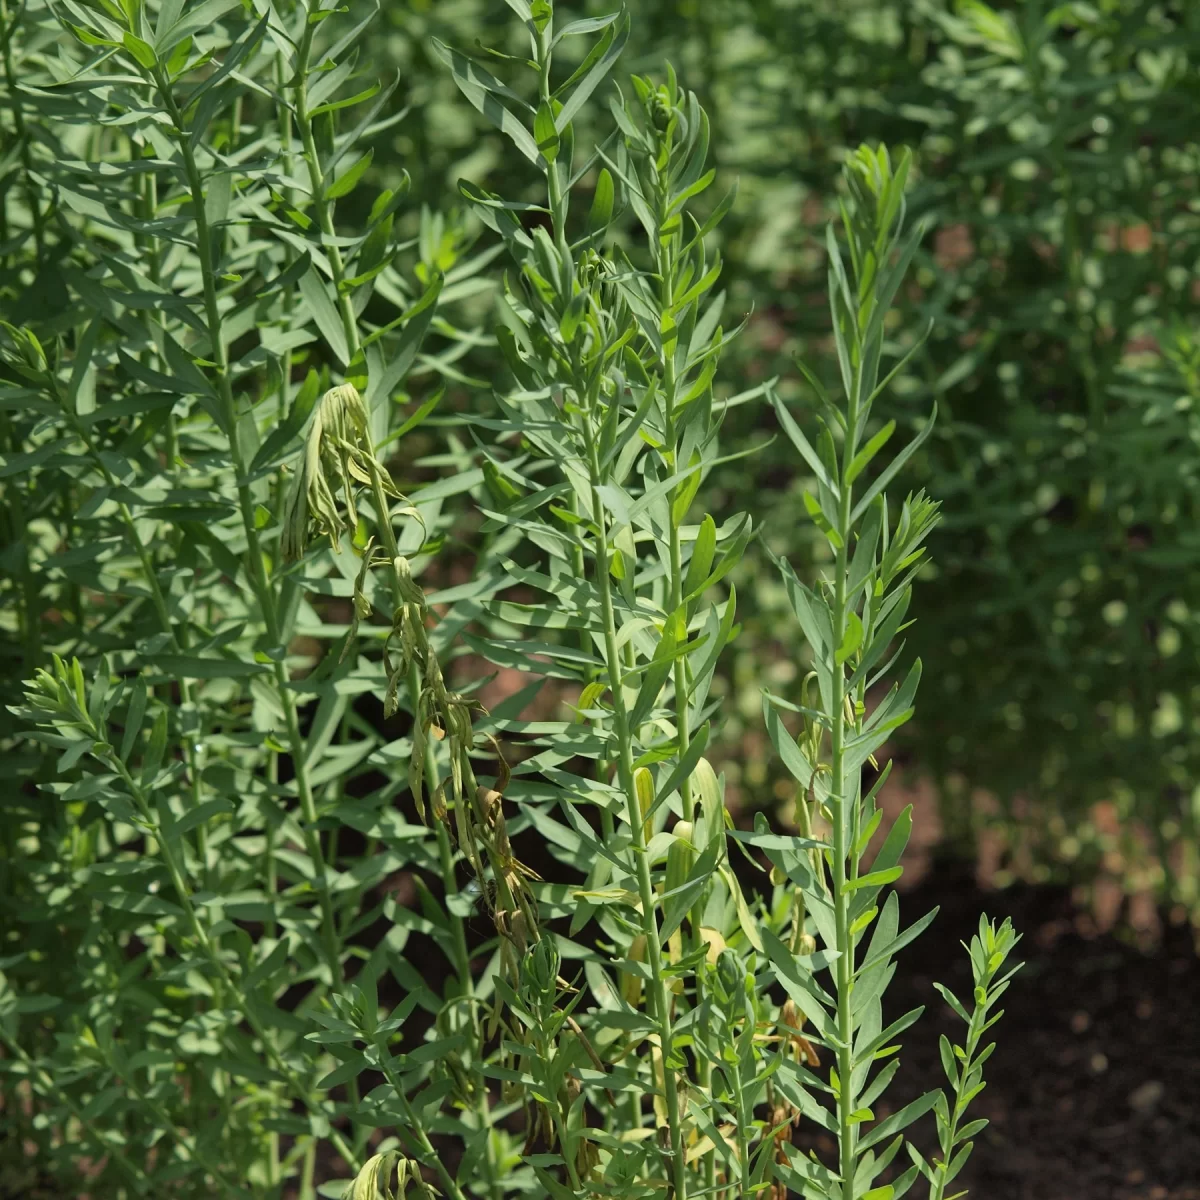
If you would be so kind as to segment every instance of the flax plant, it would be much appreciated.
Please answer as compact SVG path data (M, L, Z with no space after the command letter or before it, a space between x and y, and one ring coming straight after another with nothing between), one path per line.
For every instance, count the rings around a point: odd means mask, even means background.
M541 1185L557 1196L556 1165L574 1196L618 1177L627 1188L664 1187L681 1197L733 1178L761 1181L770 1155L749 1156L761 1139L761 1121L749 1119L766 1073L755 1054L725 1062L719 1037L747 1019L742 1011L722 1030L721 1009L707 982L717 968L754 981L745 956L761 946L757 920L729 864L721 782L705 758L714 710L708 691L719 654L735 631L735 596L715 589L738 562L752 530L748 515L688 522L703 476L720 460L716 438L725 404L711 390L720 352L732 335L721 327L720 265L705 243L733 201L732 191L698 218L694 206L712 184L706 115L669 70L663 84L638 76L608 104L616 128L585 151L577 144L576 117L607 77L629 33L626 13L558 25L551 5L513 3L529 37L525 95L452 47L435 46L466 97L504 132L545 182L538 201L508 200L466 180L459 189L485 224L502 237L514 266L500 300L497 336L513 385L496 396L498 416L476 421L487 486L486 529L519 530L526 548L496 565L512 596L487 604L487 634L465 633L467 644L494 663L528 672L573 690L574 720L521 722L517 703L480 726L522 741L528 752L502 791L575 879L534 887L545 924L538 943L539 971L495 983L506 1008L498 1076L531 1114L528 1162ZM593 928L608 958L586 960L582 981L558 978L564 956L577 957L574 935ZM649 251L621 248L615 236L624 210L635 218ZM556 69L565 42L598 34L573 71ZM587 1104L603 1114L600 1125L586 1126ZM594 1004L585 1006L577 989L585 982Z
M961 1169L982 1122L961 1123L966 1107L982 1087L982 1066L994 1046L979 1051L979 1038L1001 1015L992 1010L1016 968L1001 971L1017 939L1007 920L999 926L983 917L970 950L975 986L972 1013L943 988L948 1003L970 1026L964 1047L943 1042L942 1058L954 1095L952 1106L941 1091L931 1091L876 1124L871 1106L883 1096L899 1067L897 1039L921 1016L918 1008L884 1025L882 998L895 971L894 956L929 926L933 912L900 931L896 892L883 893L903 873L900 859L913 825L909 808L887 829L877 798L891 766L879 770L875 756L892 732L910 719L920 674L919 660L881 695L882 685L898 656L895 639L902 631L938 506L920 493L908 495L893 520L884 490L928 437L935 416L872 478L869 467L897 430L894 418L873 429L875 405L919 341L881 378L889 309L924 231L904 231L904 189L912 159L904 152L894 167L886 149L862 147L849 159L842 222L849 264L831 226L827 239L830 308L844 399L837 404L811 372L806 372L818 401L815 445L776 396L776 414L815 480L803 503L830 548L829 567L815 590L799 579L786 560L776 560L812 657L817 697L798 706L764 692L764 715L773 742L797 780L798 823L813 834L788 849L776 839L763 838L778 876L794 889L794 935L789 945L765 934L777 979L833 1059L824 1078L795 1060L781 1066L779 1088L802 1114L822 1126L837 1139L838 1160L830 1166L787 1150L778 1178L808 1198L894 1200L924 1177L937 1200ZM931 1108L937 1117L942 1157L929 1164L902 1132ZM914 1161L892 1183L876 1184L903 1146ZM804 728L798 740L784 727L782 713L797 713ZM868 763L879 771L876 781L864 792L862 773Z
M442 294L474 269L445 255L415 283L399 267L409 249L395 227L404 187L378 193L359 229L336 229L335 205L363 185L375 140L393 124L387 88L360 79L359 49L375 15L355 25L324 4L209 3L31 5L3 31L10 62L22 61L21 112L39 168L24 180L38 195L29 240L56 268L24 277L29 304L9 307L0 352L16 420L4 469L34 506L16 513L26 528L25 640L31 668L21 717L41 792L18 797L11 815L10 901L25 904L22 947L9 946L0 987L0 1031L18 1109L33 1104L39 1159L69 1172L84 1158L101 1164L88 1187L270 1196L293 1179L302 1197L314 1196L322 1141L357 1169L372 1129L395 1119L360 1110L356 1079L340 1077L338 1056L306 1036L346 989L358 932L373 919L362 901L412 856L382 829L366 862L344 874L338 863L347 830L370 836L387 789L348 804L344 781L364 776L385 742L353 713L352 698L387 678L380 653L337 665L337 653L297 654L299 634L330 645L347 634L310 596L354 592L328 542L295 564L297 514L283 510L284 474L311 426L324 436L316 463L300 458L305 497L337 467L344 499L362 468L353 443L367 425L380 443L423 421L436 396L404 422L392 400L416 360ZM59 507L67 515L50 538L45 522ZM385 969L382 951L367 961L369 976ZM358 404L317 404L322 391ZM319 513L327 516L331 493L316 491ZM418 526L437 527L436 505Z
M5 829L5 876L25 914L0 963L0 1076L41 1156L67 1176L89 1159L95 1195L430 1197L753 1196L893 1200L921 1179L944 1200L982 1123L970 1120L1015 934L984 919L971 945L972 1003L942 991L967 1031L941 1048L949 1086L877 1122L871 1109L896 1074L895 1041L919 1013L884 1024L882 1001L898 953L932 918L900 931L894 883L911 816L883 831L877 781L865 792L861 773L912 711L920 664L881 697L938 506L917 494L892 511L884 489L919 449L931 425L878 470L896 421L875 427L890 309L921 232L902 232L908 158L862 149L849 162L844 252L830 233L830 298L845 402L821 389L815 443L765 384L731 396L718 377L730 330L714 241L736 192L714 197L708 116L672 70L616 82L630 13L565 20L548 0L507 0L529 42L522 55L431 47L463 95L512 145L532 188L510 198L463 179L458 194L495 245L466 258L467 232L427 211L402 239L404 178L370 196L377 147L402 116L359 58L374 23L324 3L51 3L4 30L8 88L23 65L18 151L32 206L10 252L34 294L52 257L64 298L55 312L5 321L0 347L9 442L1 479L24 473L11 521L30 537L20 585L24 702L13 706L33 771ZM734 829L712 751L722 718L713 675L738 630L733 576L755 531L749 514L707 512L705 483L732 455L719 442L728 412L767 396L816 481L805 503L831 554L815 588L779 563L813 661L798 703L766 694L766 729L797 784L798 835ZM444 315L502 252L492 336L505 366L468 420L434 413L461 357L487 340ZM481 515L474 577L437 590L430 572L467 496ZM444 477L412 487L394 450L403 436L437 420ZM792 1145L806 1122L835 1136L839 1160L827 1166ZM488 708L479 663L529 679ZM902 1133L932 1109L940 1153L927 1161Z

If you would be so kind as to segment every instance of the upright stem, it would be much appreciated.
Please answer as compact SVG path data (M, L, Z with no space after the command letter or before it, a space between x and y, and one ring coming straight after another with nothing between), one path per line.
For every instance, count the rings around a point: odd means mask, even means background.
M32 157L30 153L28 131L24 118L23 105L19 97L16 66L13 58L12 47L16 26L9 12L7 0L0 0L0 41L3 47L3 63L7 88L10 96L12 116L17 137L28 205L33 229L37 261L41 263L45 250L44 218L32 177Z
M674 456L667 470L675 474L684 466L679 459L676 405L678 386L673 342L664 346L662 366L665 425L665 443ZM668 614L678 611L683 603L683 571L680 526L673 508L679 488L687 486L685 481L674 489L669 498L669 547ZM688 659L681 655L674 662L672 669L676 725L679 757L686 755L691 742ZM669 320L675 301L674 291L678 234L673 234L665 239L657 238L656 266L660 281L660 313ZM691 949L694 953L704 941L701 931L705 899L703 895L696 902L689 915ZM695 819L695 806L690 777L685 777L679 786L683 820L691 824ZM706 1055L698 1053L694 1056L700 1088L711 1097L712 1077L711 1063ZM711 1189L716 1183L716 1151L714 1147L702 1157L706 1186ZM701 1009L704 999L704 969L702 965L694 974L694 1004ZM658 213L660 229L667 221L668 192L664 185L659 198ZM719 1118L714 1105L714 1123L719 1124ZM718 836L718 831L707 830L708 836ZM707 1028L701 1027L700 1036L706 1036Z
M32 565L30 549L33 538L28 526L20 481L15 479L5 493L9 500L4 519L10 531L8 537L9 543L19 547L22 600L20 608L20 619L25 651L25 665L26 677L32 676L42 659L41 619L42 613L38 584ZM8 434L9 443L14 454L20 452L20 437L6 414L0 414L0 425Z
M740 1168L740 1200L751 1200L752 1192L751 1134L753 1119L753 1110L747 1106L744 1088L741 1077L741 1053L737 1065L730 1064L728 1075L734 1095L737 1112L737 1127L735 1133L738 1149L738 1156ZM753 1037L753 1029L742 1035Z
M298 1099L315 1115L321 1115L319 1105L280 1052L253 1008L241 994L225 963L198 916L182 870L168 838L154 837L158 852L164 863L193 938L212 966L216 975L214 986L218 1007L223 1007L227 997L236 996L241 1000L240 1010L278 1072ZM156 828L156 811L142 788L116 753L110 750L103 755L103 761L124 782L149 828ZM329 1136L338 1152L352 1166L356 1156L337 1130L331 1130Z
M664 1086L671 1146L674 1200L687 1200L687 1170L675 1070L669 1063L674 1049L670 994L664 974L655 897L647 853L644 824L634 781L631 728L624 695L624 670L617 642L616 621L611 589L607 517L599 494L603 481L593 429L592 397L588 395L584 428L589 476L592 519L596 527L595 575L601 601L606 663L619 748L618 775L625 797L638 885L642 923L653 981L651 990L661 1046Z
M297 55L296 84L294 91L297 122L319 227L324 239L324 249L329 260L331 276L335 287L338 311L342 321L350 360L355 358L361 346L351 295L342 286L345 277L344 264L336 239L336 232L333 220L333 204L325 198L325 180L315 139L312 120L308 110L307 84L313 40L317 25L307 19Z
M547 168L547 181L555 242L564 263L572 261L566 234L567 205L556 163L551 162ZM538 60L540 69L539 94L541 102L548 107L551 102L550 72L552 56L550 47L552 26L548 26L539 37Z
M125 500L118 500L117 510L137 556L160 628L169 639L174 653L182 653L187 647L186 631L177 630L158 579L153 554L141 536L132 512ZM88 438L85 428L57 387L57 381L51 376L51 390L66 420L80 440L111 493L119 494L121 489L103 456ZM192 806L196 808L202 803L203 791L201 776L203 751L198 739L185 737L183 741L184 758L188 769ZM196 831L197 851L205 877L209 872L207 832L203 824ZM194 697L190 679L179 679L180 699L186 708L192 705Z
M849 823L856 807L857 781L849 779L845 759L845 715L846 683L843 665L835 663L832 674L831 719L831 780L830 803L833 819L833 899L838 957L836 961L838 1044L835 1051L839 1078L838 1108L841 1190L843 1200L854 1200L857 1127L852 1117L856 1107L853 1092L853 1024L851 998L855 954L849 919L850 900L847 869L850 852ZM833 647L841 646L846 631L852 486L844 481L854 447L848 433L845 444L838 515L840 543L835 563L834 600L831 613ZM857 428L856 386L850 398L849 431Z
M331 985L340 990L345 980L338 946L328 872L316 828L317 818L315 800L308 775L306 750L286 664L276 593L267 575L255 517L255 502L247 477L247 467L238 431L238 414L233 392L217 289L211 231L206 217L203 179L197 166L190 135L161 65L154 70L155 80L174 127L172 132L181 155L193 208L206 318L223 419L235 471L242 524L247 543L247 567L253 592L260 607L270 644L278 652L272 666L279 701L284 714L298 796L302 807L304 845L313 865L321 913L322 936Z
M433 1146L410 1103L404 1090L402 1081L396 1074L386 1047L377 1041L381 1070L391 1085L403 1108L408 1125L405 1130L417 1144L437 1174L445 1190L455 1200L467 1200L455 1179L451 1176L442 1159Z
M0 1039L7 1048L13 1059L21 1062L31 1082L36 1081L47 1094L54 1096L56 1101L66 1107L81 1127L92 1129L97 1138L105 1148L105 1154L118 1164L131 1181L136 1194L145 1194L148 1190L148 1183L143 1169L133 1162L115 1140L111 1142L105 1139L104 1133L107 1127L85 1119L82 1111L72 1098L44 1068L28 1054L26 1050L4 1026L0 1023Z
M1052 167L1060 185L1063 207L1063 254L1066 266L1068 303L1072 322L1068 340L1084 383L1084 391L1092 424L1102 423L1104 413L1104 398L1094 357L1096 342L1088 327L1092 320L1079 302L1084 283L1082 272L1083 258L1078 226L1078 211L1073 178L1067 160L1066 138L1061 114L1053 114L1051 120L1054 131L1051 143L1053 158ZM1034 95L1044 112L1048 111L1050 98L1047 90L1045 73L1037 47L1027 57Z

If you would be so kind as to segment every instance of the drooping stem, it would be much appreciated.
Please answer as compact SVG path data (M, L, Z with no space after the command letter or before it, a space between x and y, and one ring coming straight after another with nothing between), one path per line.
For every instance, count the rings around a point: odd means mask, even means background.
M453 901L458 892L451 842L444 822L434 820L441 872L447 900L446 910L452 933L451 956L461 994L468 1006L471 1043L472 1095L477 1119L486 1139L484 1166L490 1196L495 1200L502 1197L494 1151L491 1112L483 1066L483 1034L474 997L474 985L464 920L453 911ZM400 580L394 567L400 552L392 524L390 507L377 459L372 457L370 468L372 497L377 514L377 525L390 565L389 573L394 608L402 603ZM421 720L420 703L421 684L417 664L412 663L407 683L414 720ZM425 778L435 790L438 785L438 766L433 742L425 741Z

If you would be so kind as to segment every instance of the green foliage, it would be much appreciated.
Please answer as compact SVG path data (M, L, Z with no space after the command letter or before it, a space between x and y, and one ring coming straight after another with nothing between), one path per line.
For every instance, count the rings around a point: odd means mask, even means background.
M354 80L367 23L356 26L330 7L264 6L257 12L220 0L201 5L29 5L4 23L18 189L5 192L4 465L11 615L6 698L25 732L6 745L7 792L4 817L3 1041L8 1145L35 1144L38 1162L64 1177L90 1159L97 1194L273 1194L293 1174L311 1195L317 1139L328 1139L348 1163L360 1161L370 1125L333 1129L329 1121L360 1096L320 1043L306 1040L316 1013L344 991L353 934L382 911L375 890L409 856L370 833L394 788L360 786L388 741L355 711L355 699L387 682L379 653L340 663L324 647L347 626L331 598L352 595L355 574L328 521L334 487L351 500L371 456L352 441L401 427L405 380L437 375L459 334L446 319L415 370L436 300L473 271L449 254L421 265L396 226L404 185L377 194L368 219L349 235L336 222L335 201L364 184L371 139L396 121L383 108L389 91ZM326 538L293 565L286 554L305 532L308 507L288 501L284 469L305 451L296 479ZM356 867L337 867L343 830L371 837ZM414 555L442 520L436 499L412 522ZM30 681L23 707L13 689L19 675ZM382 970L382 950L363 979Z
M1196 440L1190 367L1197 313L1194 138L1179 123L1190 100L1177 64L1196 51L1196 14L1135 1L1100 5L920 5L874 26L900 61L913 63L907 85L856 47L848 52L863 102L846 101L825 139L839 145L839 130L912 144L919 175L911 196L914 214L935 216L939 232L916 252L915 284L897 297L904 324L931 320L931 337L896 381L897 398L915 416L937 401L942 416L912 468L944 507L921 621L909 637L937 691L899 740L942 787L948 831L965 838L980 819L994 822L1018 858L1031 855L1039 870L1066 862L1083 881L1116 857L1133 885L1191 906L1196 901L1195 624L1189 606L1197 560L1189 529ZM993 817L971 814L972 794L982 787L1001 803ZM1122 833L1113 839L1092 806L1114 808ZM777 39L782 47L813 45L798 28ZM845 36L827 32L823 44L845 46Z
M1127 831L1148 834L1158 862L1148 872L1129 842L1121 847L1133 872L1167 899L1195 903L1196 885L1187 847L1195 842L1194 622L1186 607L1198 562L1188 533L1197 437L1188 364L1196 325L1196 218L1183 198L1195 187L1195 148L1178 123L1185 88L1172 63L1195 50L1199 27L1192 11L1175 18L1157 5L1123 4L1037 9L995 20L983 5L964 6L956 19L942 21L949 43L927 76L951 114L958 145L929 180L929 201L974 251L929 287L937 345L925 379L934 395L951 392L956 435L939 445L929 481L955 519L939 552L943 567L913 645L926 655L933 627L943 631L939 679L944 700L932 706L915 751L953 788L970 779L993 789L1022 828L1014 837L1094 868L1107 849L1089 818L1092 803L1114 804ZM965 722L953 733L936 714L952 711Z
M883 1096L898 1070L893 1055L901 1048L894 1040L921 1015L917 1009L884 1026L882 999L895 968L893 957L931 923L933 912L901 932L896 892L883 893L902 873L900 859L913 826L909 808L887 829L876 797L888 769L864 797L862 770L894 732L912 717L921 661L867 710L868 692L879 688L895 659L880 666L900 631L939 509L920 492L905 499L893 528L883 488L918 449L933 427L933 417L859 496L853 486L890 435L894 421L868 439L874 406L888 380L880 381L886 315L915 251L922 230L904 231L904 188L912 161L906 152L894 169L886 150L861 147L845 170L850 200L841 206L849 264L829 229L829 303L845 402L835 404L815 378L819 433L815 446L777 398L775 408L791 439L816 476L816 494L805 492L806 507L829 547L829 566L814 590L800 580L786 560L778 561L791 604L812 654L818 700L802 711L803 731L794 739L780 717L791 705L764 692L764 713L771 738L798 785L799 824L809 835L790 842L771 833L760 816L757 833L745 839L762 846L794 897L790 944L768 934L767 948L778 981L837 1061L826 1082L791 1060L780 1065L777 1086L789 1103L836 1135L839 1161L832 1166L794 1152L786 1153L779 1177L804 1197L891 1199L906 1194L923 1173L936 1200L965 1163L972 1128L958 1123L982 1084L981 1066L990 1051L977 1052L986 1013L1006 982L993 982L1015 940L1006 922L999 933L983 917L972 955L978 991L960 1074L950 1071L954 1110L940 1091L927 1093L876 1124L871 1106ZM932 1108L937 1112L943 1155L932 1167L908 1144L913 1166L879 1188L874 1185L905 1143L902 1131ZM834 1113L816 1105L813 1090L830 1095ZM867 854L877 833L884 837L868 863ZM805 930L810 920L820 941Z
M913 432L936 401L941 419L908 468L943 505L922 621L909 636L939 697L897 736L915 765L939 784L948 833L967 842L985 821L1007 837L1010 861L1084 882L1119 861L1130 884L1192 907L1200 896L1197 861L1194 496L1197 281L1197 143L1189 121L1200 18L1193 7L1134 0L1090 4L868 3L714 0L708 3L640 3L624 56L643 72L671 59L697 87L709 117L713 165L739 179L738 201L711 236L732 312L754 314L745 335L728 347L714 386L722 397L773 378L789 402L805 388L792 363L798 353L826 385L839 373L823 301L824 248L818 232L837 207L834 179L845 147L863 141L913 147L912 213L934 219L896 301L896 329L932 323L930 336L893 382L897 430ZM778 659L776 631L787 597L763 581L770 568L754 548L738 574L744 635L713 686L730 712L715 751L738 804L765 809L786 793L786 780L752 753L760 664ZM493 192L528 200L525 159L462 105L452 118L443 82L419 70L411 86L421 126L409 135L427 163L430 199L467 169ZM799 480L779 443L746 465L717 466L707 486L733 511L751 508L773 551L791 554L807 578L825 551L792 516L816 478ZM479 4L408 4L393 14L407 61L422 62L417 34L522 53ZM731 405L721 435L732 452L761 439L760 408ZM776 660L775 686L797 688L800 678ZM999 802L988 816L971 807L979 789ZM903 442L893 434L879 462Z
M968 1119L1015 936L985 921L972 945L974 1007L945 996L968 1030L942 1051L949 1087L878 1123L870 1111L893 1077L888 1049L917 1014L884 1024L882 996L906 941L892 885L911 818L884 830L869 767L895 742L939 780L952 833L972 834L971 789L994 792L1011 844L1087 876L1120 851L1139 884L1196 907L1194 415L1198 383L1194 99L1198 12L1144 0L1089 4L645 2L619 13L545 3L209 4L3 2L0 214L3 753L1 1027L6 1146L29 1144L66 1187L98 1194L301 1195L449 1194L701 1193L716 1186L881 1200L920 1185L944 1200L981 1124ZM835 1134L838 1160L821 1164L790 1147L797 1120ZM940 1157L900 1154L906 1123L933 1111ZM1092 819L1097 801L1116 805L1120 841ZM733 829L727 809L763 810L753 832ZM899 473L921 490L888 504Z

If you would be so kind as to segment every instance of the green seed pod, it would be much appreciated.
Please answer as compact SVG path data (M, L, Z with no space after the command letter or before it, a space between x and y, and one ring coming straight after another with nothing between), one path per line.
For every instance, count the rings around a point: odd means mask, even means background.
M677 838L672 843L668 851L666 873L666 890L670 892L684 885L695 861L695 851L690 842Z
M621 971L621 988L622 996L631 1007L637 1008L641 1002L643 991L643 982L642 977L629 972ZM630 945L628 956L629 960L636 962L645 962L647 958L647 942L644 935L638 934L633 939Z

